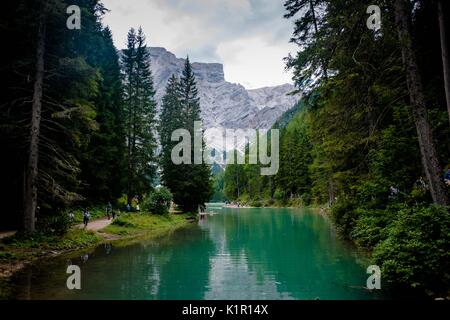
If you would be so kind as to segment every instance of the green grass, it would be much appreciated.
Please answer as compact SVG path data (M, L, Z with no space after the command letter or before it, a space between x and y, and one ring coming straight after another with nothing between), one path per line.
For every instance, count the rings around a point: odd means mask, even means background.
M161 234L173 228L180 227L188 223L186 219L187 216L183 214L177 214L157 215L145 213L126 213L115 219L113 223L100 231L103 232L123 236L129 236L147 234Z
M4 262L31 258L37 256L46 251L55 251L72 250L98 244L102 239L101 237L93 232L80 229L72 229L62 236L50 235L42 233L36 233L32 235L26 234L17 234L11 237L4 239L0 242L0 261Z

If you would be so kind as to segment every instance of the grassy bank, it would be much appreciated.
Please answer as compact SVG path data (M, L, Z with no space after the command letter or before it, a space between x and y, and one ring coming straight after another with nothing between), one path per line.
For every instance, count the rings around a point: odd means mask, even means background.
M54 257L63 253L77 250L88 247L94 246L100 243L104 239L94 232L75 228L60 236L46 234L39 232L32 235L28 234L17 234L11 237L0 240L0 299L5 299L9 296L10 288L9 280L13 274L25 267L27 265L40 259L49 258Z
M10 264L16 262L20 266L21 263L27 262L44 256L55 255L59 253L78 249L94 245L101 241L102 237L91 231L87 231L82 229L74 228L63 235L51 235L39 232L32 234L17 234L11 237L0 240L0 277L7 277L15 271L14 266Z
M144 213L126 213L115 219L112 224L101 230L100 233L103 233L115 235L123 237L137 236L141 236L150 234L155 236L163 234L169 230L183 226L188 224L187 215L181 214L151 215Z

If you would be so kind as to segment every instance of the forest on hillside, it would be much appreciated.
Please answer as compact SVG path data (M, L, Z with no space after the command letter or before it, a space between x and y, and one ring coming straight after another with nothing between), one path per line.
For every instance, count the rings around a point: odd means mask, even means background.
M378 1L381 11L381 24L378 30L370 30L367 25L369 14L365 15L368 6L364 1L289 0L284 3L286 11L285 18L293 20L295 27L291 41L298 45L299 51L286 59L287 68L293 70L296 87L304 96L295 109L296 114L286 116L289 122L282 118L274 127L281 129L280 148L280 169L274 177L259 176L258 165L228 166L220 182L228 199L253 206L295 206L308 205L329 207L333 220L343 236L373 252L373 261L381 266L384 277L401 287L447 293L450 286L450 217L448 209L450 192L450 93L448 52L449 8L445 1Z

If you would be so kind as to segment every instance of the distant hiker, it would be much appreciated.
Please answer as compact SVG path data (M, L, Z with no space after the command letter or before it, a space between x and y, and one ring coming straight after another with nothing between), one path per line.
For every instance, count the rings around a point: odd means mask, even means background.
M200 218L201 220L205 218L205 210L206 208L204 204L200 204L202 205L199 205L199 212Z
M69 222L73 222L75 217L74 213L71 211L68 213L68 216Z
M389 189L390 194L389 197L390 199L391 197L391 199L396 197L398 195L399 191L399 189L391 185Z
M425 182L422 177L419 177L419 179L415 181L415 187L420 188L418 189L426 190L428 189L428 185Z
M450 169L448 169L444 175L444 181L447 186L450 186Z
M129 213L131 211L131 207L130 203L127 203L126 208Z
M83 223L85 228L86 228L89 222L90 216L90 214L86 208L83 213Z
M112 205L109 201L106 207L106 213L108 220L110 219L112 212Z

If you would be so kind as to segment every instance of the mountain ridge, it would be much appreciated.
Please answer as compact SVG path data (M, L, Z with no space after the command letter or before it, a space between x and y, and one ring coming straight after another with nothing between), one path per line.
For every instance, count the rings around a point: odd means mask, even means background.
M230 129L246 128L257 129L269 129L282 114L294 106L302 95L287 95L295 89L293 85L289 84L253 89L246 89L243 85L226 81L224 71L223 64L219 63L192 62L191 64L196 77L204 128L217 127L224 127ZM186 60L177 56L163 47L148 47L155 90L155 96L159 110L167 81L173 73L180 78Z

